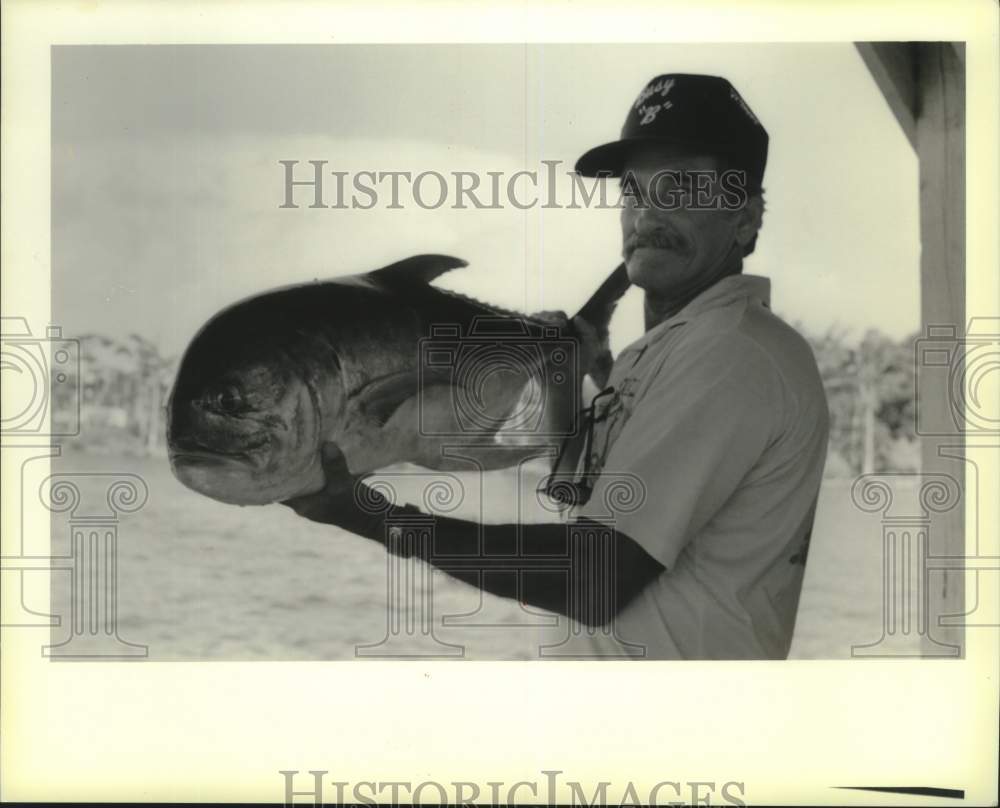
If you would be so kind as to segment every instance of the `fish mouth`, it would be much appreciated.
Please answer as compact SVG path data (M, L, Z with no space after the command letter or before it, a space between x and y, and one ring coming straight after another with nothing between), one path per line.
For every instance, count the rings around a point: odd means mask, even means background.
M184 450L185 451L170 452L169 456L172 463L176 465L221 465L230 463L234 461L249 461L245 455L237 455L204 451Z
M193 441L188 440L177 443L168 450L169 457L172 463L212 465L221 465L235 461L249 464L253 464L253 459L249 451L226 451L215 449Z

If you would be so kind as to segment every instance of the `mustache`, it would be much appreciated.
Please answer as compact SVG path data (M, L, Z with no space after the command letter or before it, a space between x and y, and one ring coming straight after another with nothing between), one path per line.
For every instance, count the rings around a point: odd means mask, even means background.
M689 251L689 245L686 239L674 233L664 230L660 230L640 235L634 234L627 239L624 244L623 254L626 259L638 248L648 248L667 249L682 253Z

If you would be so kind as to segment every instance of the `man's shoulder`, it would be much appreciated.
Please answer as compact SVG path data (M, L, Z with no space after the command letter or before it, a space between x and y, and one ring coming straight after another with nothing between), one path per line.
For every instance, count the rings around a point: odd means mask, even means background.
M704 394L726 397L735 406L746 408L755 402L766 411L778 412L776 406L782 398L783 375L768 346L754 337L753 330L746 327L746 302L736 301L703 312L664 334L664 338L653 341L643 363L633 366L640 369L639 376L644 378L637 390L643 394L656 390L669 390L673 396L695 399Z
M681 351L702 354L706 361L739 361L754 364L770 364L791 350L799 354L804 346L809 351L808 345L798 332L774 314L758 300L742 299L704 312L690 321L679 335L677 346Z
M809 343L799 331L785 321L760 300L752 298L744 298L702 313L691 321L681 339L684 348L710 351L720 356L728 354L736 355L748 361L773 361L780 367L788 365L800 365L806 370L816 368L814 353Z
M820 379L814 352L808 341L799 331L768 308L760 305L748 307L737 329L739 334L754 345L774 362L786 376L790 374L800 382L820 383Z
M760 300L746 298L704 312L685 325L672 345L664 344L663 361L658 372L675 370L694 383L702 375L709 379L726 369L730 374L733 382L748 390L757 390L766 401L824 397L822 382L811 346L797 330L775 314Z

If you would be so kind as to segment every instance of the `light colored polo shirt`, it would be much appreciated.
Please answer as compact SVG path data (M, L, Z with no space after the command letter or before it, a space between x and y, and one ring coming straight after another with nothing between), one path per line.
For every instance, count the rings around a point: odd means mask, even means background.
M604 399L594 431L590 471L598 473L590 501L570 514L612 523L667 568L606 627L591 631L596 656L637 656L655 659L715 659L786 658L790 646L803 578L806 555L827 448L828 410L820 376L809 343L769 310L770 282L761 276L735 275L723 279L621 352L608 379L615 392ZM639 493L629 502L629 490Z

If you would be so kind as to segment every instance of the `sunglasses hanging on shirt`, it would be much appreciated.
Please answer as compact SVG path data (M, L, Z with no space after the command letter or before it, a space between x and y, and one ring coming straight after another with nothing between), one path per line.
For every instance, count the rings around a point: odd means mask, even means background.
M607 417L607 407L599 408L598 403L615 393L615 387L609 386L593 397L590 406L581 410L581 414L586 422L586 427L565 438L562 442L553 467L553 473L546 478L543 484L545 494L559 504L562 509L587 504L593 492L593 482L591 475L592 457L591 459L594 425ZM579 464L581 438L583 442L582 448L583 468L578 478L574 479L576 469Z

